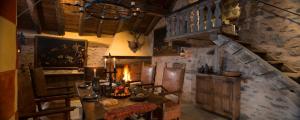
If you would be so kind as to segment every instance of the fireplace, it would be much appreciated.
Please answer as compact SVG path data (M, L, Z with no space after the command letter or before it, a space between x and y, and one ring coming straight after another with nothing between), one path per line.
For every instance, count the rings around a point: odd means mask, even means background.
M111 56L116 58L116 71L117 69L116 80L118 81L123 80L127 82L131 82L140 81L141 76L141 72L143 64L151 64L151 57L134 56Z

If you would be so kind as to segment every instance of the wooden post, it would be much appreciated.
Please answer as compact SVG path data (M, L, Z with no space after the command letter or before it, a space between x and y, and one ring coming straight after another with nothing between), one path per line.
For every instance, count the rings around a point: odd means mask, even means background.
M170 27L171 29L170 24L171 26L170 21L170 17L167 17L165 18L166 22L167 35L165 36L170 37L171 36L170 32L171 33L170 29L171 31Z
M199 30L200 32L204 31L204 7L206 7L202 4L200 4L199 7Z
M34 0L26 0L27 5L30 12L31 17L34 24L35 30L36 28L37 33L41 33L42 29L40 21L38 14L38 12L35 6L34 5Z
M176 35L179 35L180 34L180 30L179 26L180 28L179 17L180 16L177 12L177 16L176 14L175 19L176 29L175 27L176 31Z
M211 20L212 16L211 4L210 1L207 1L206 5L207 9L206 20L206 31L210 30L212 27L212 20L211 22L212 18Z
M186 16L187 28L185 29L187 29L186 33L190 33L191 29L190 31L190 22L191 24L190 19L190 11L188 10L186 10Z
M196 5L194 8L193 6L193 32L198 32L198 16L197 12L198 10Z
M102 33L102 28L103 20L101 18L98 23L97 33L97 37L101 37Z
M64 19L64 12L60 2L61 2L61 0L57 0L56 2L55 0L56 10L56 18L58 26L57 25L57 30L59 35L64 35L65 33L65 29L64 31L65 26Z
M214 12L215 20L215 27L221 27L222 23L221 17L221 13L220 4L221 0L215 0L215 5L216 7Z

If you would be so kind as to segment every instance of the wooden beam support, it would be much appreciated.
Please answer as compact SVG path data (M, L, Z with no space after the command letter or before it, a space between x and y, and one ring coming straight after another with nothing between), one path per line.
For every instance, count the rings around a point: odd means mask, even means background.
M138 17L137 17L133 25L132 26L131 31L137 32L138 28L137 29L138 25L142 22L142 19Z
M56 18L58 26L57 25L57 30L59 35L64 35L65 33L65 29L64 31L65 26L64 19L64 12L62 6L60 2L62 1L60 0L56 0L55 4L56 6Z
M39 17L38 16L38 12L35 6L34 5L35 3L34 2L36 1L32 0L26 0L27 5L29 9L32 20L34 24L35 30L36 28L37 33L41 33L42 29Z
M148 26L145 32L146 35L148 35L153 29L155 27L157 23L160 19L160 17L154 16L151 22Z
M124 21L124 19L120 19L118 22L117 29L116 28L115 34L119 32L121 32L122 27L123 27L125 19Z
M101 37L102 32L102 28L103 20L100 19L98 24L97 31L97 37Z
M83 13L80 13L79 24L78 31L79 35L83 35L84 31L83 26L84 26L85 16L86 15L84 11Z

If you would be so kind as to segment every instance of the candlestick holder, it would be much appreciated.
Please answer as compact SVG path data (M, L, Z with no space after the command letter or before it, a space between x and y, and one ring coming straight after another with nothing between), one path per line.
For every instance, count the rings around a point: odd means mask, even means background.
M109 95L107 96L110 96L113 91L112 83L115 82L116 78L116 73L117 73L115 59L116 58L112 59L112 57L109 52L109 55L106 60L105 63L105 68L104 72L106 76L107 74L109 83L109 89L108 91ZM106 61L109 61L110 64L108 65L106 65ZM113 70L112 67L112 65L113 66ZM110 63L113 63L113 65L112 64Z

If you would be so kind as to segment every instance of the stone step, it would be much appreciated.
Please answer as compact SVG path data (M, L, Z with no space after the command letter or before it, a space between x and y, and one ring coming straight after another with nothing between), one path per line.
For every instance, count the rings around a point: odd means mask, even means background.
M244 46L248 48L249 47L252 45L250 43L238 40L235 41L237 42Z
M272 65L283 65L283 62L275 60L273 61L266 61Z
M276 68L281 71L284 71L282 70L283 62L275 60L273 61L267 61L267 62Z
M284 72L285 76L286 75L297 82L298 83L300 84L300 72L296 73L288 72Z
M257 54L266 55L268 53L265 51L255 49L251 49L253 50L249 49L254 53Z

